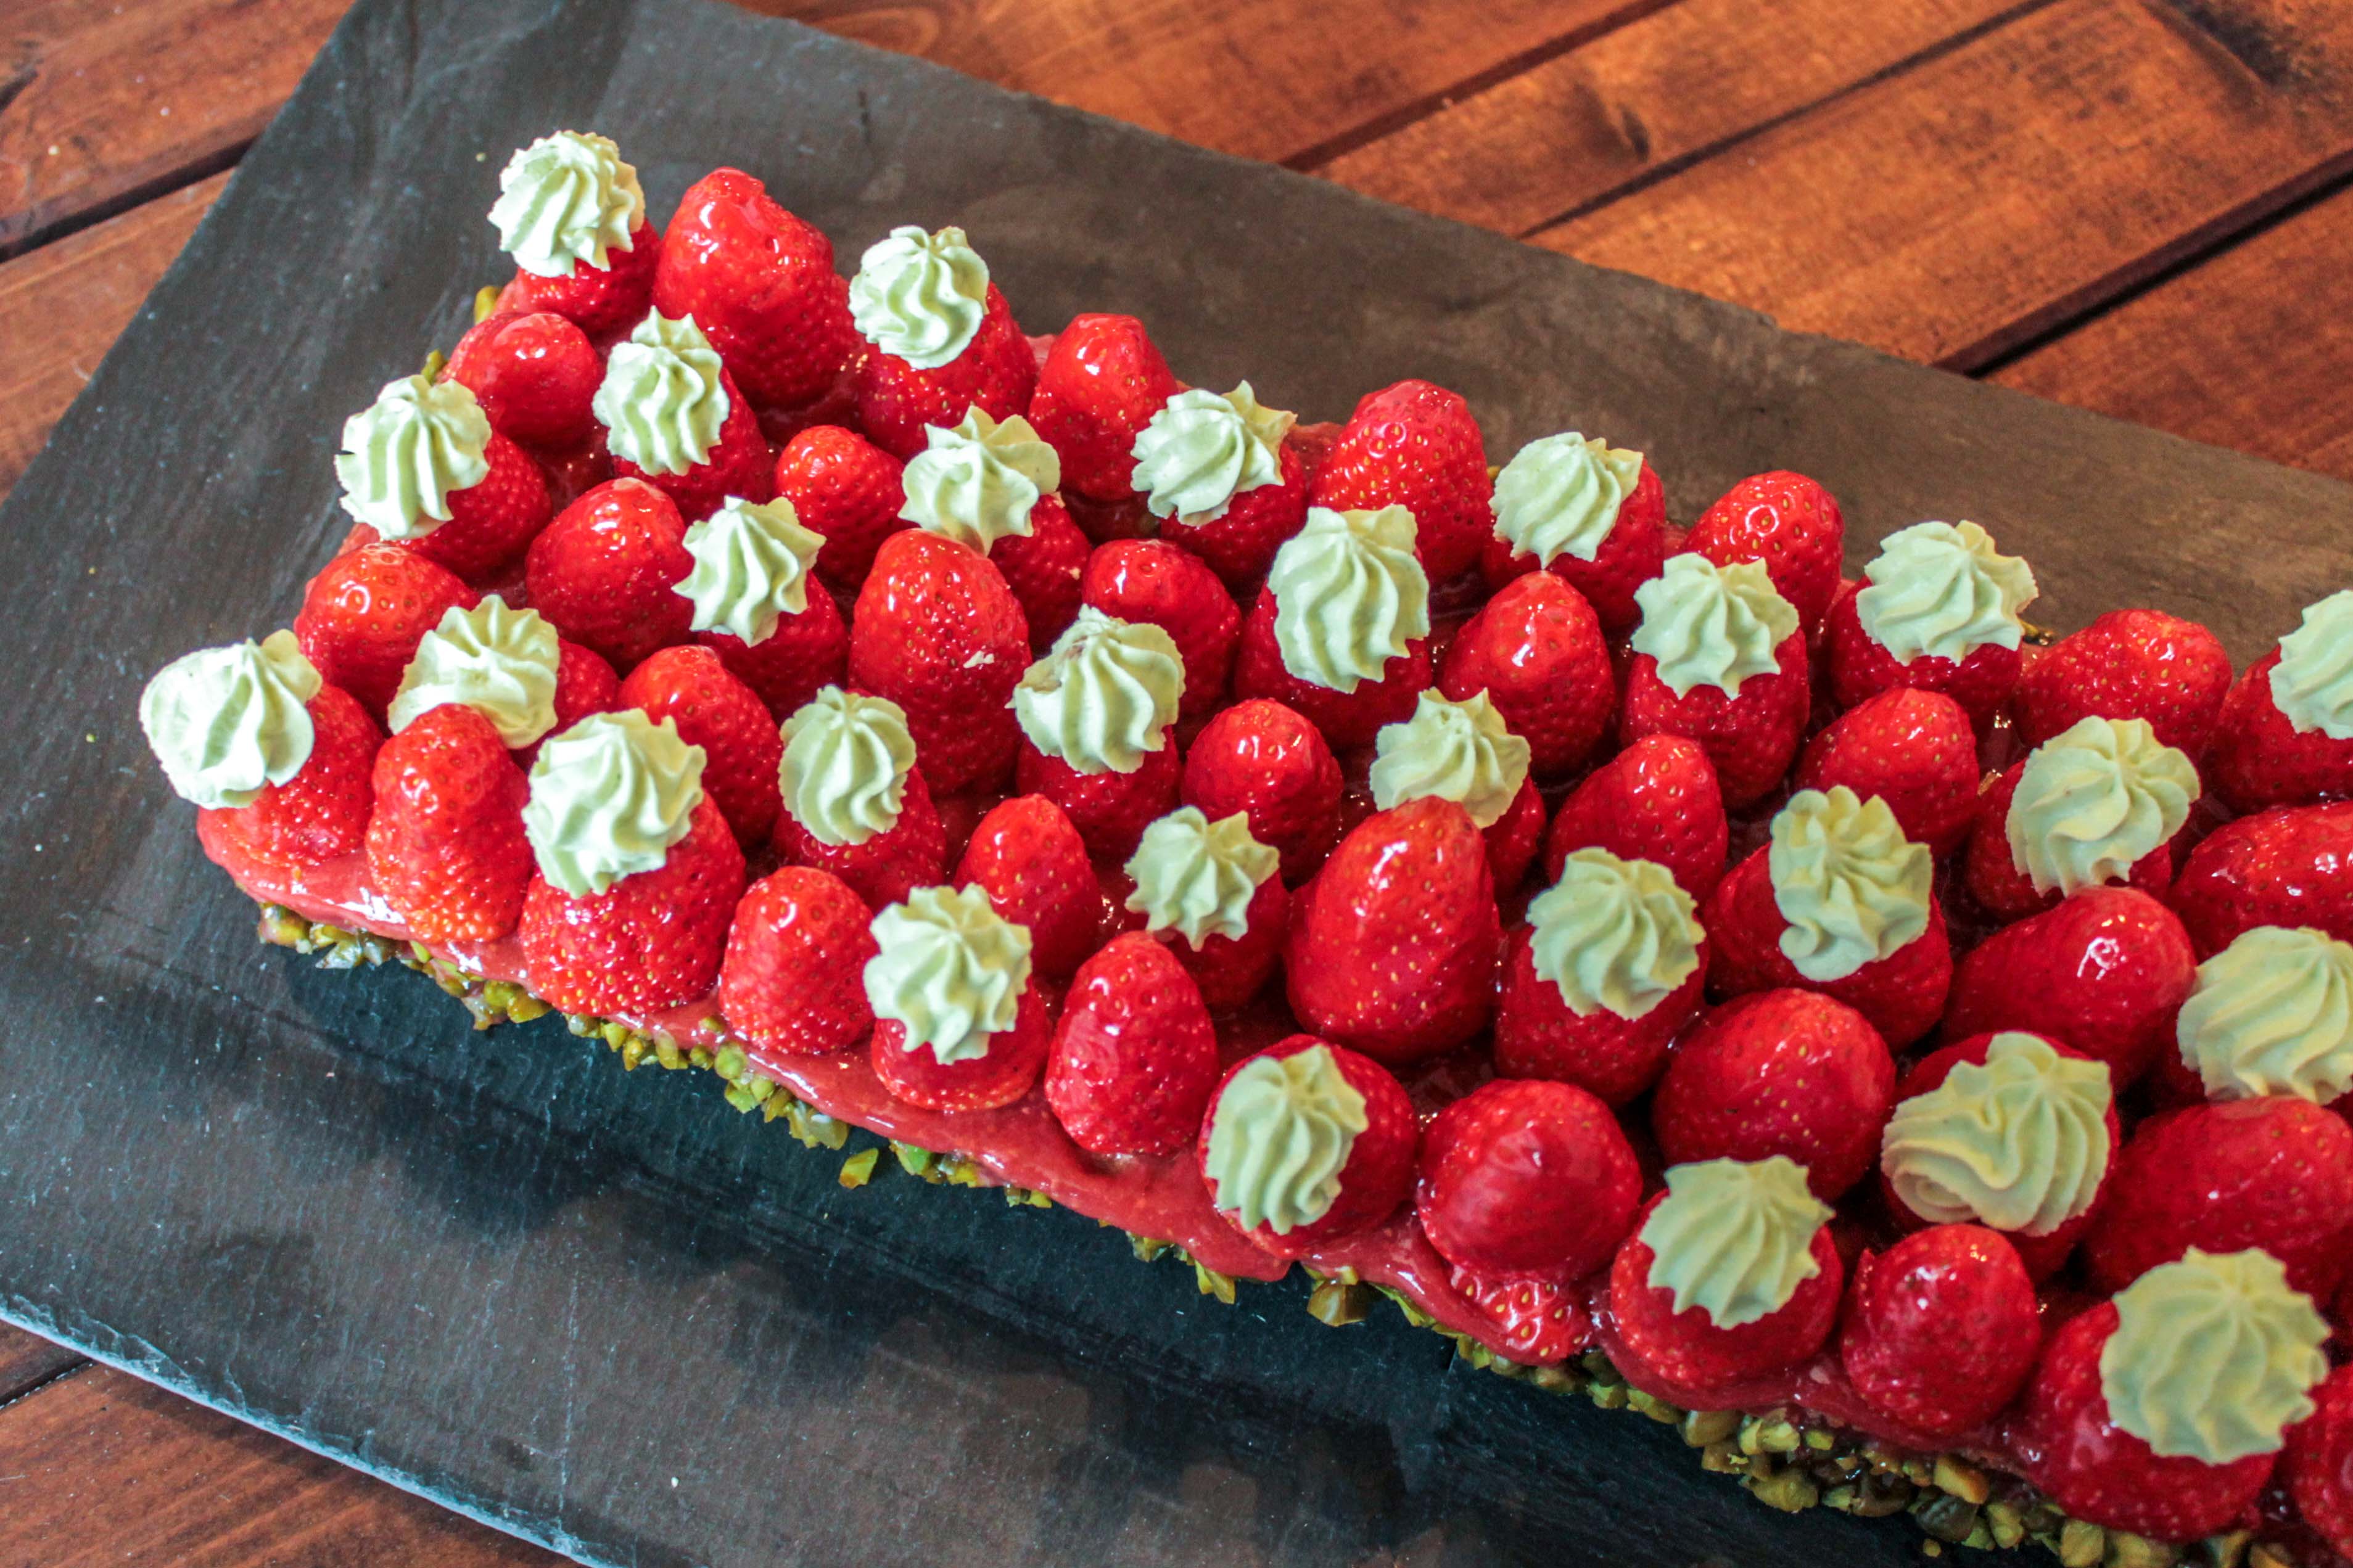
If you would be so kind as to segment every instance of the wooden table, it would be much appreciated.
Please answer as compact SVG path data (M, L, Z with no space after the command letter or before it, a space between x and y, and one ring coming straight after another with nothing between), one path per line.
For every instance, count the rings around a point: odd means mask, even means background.
M756 0L762 8L1168 132L1770 311L1788 326L1833 334L2199 438L2353 479L2353 6L2337 0ZM343 0L10 0L0 90L0 488L12 484L335 24ZM30 1336L0 1326L0 1565L403 1563L410 1568L479 1568L555 1558Z

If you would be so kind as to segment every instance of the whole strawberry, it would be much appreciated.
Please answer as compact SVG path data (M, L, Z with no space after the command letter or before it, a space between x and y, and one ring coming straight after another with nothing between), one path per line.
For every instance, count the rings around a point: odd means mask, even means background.
M692 572L695 562L685 547L685 521L669 494L639 479L621 478L590 490L570 505L534 540L525 564L531 605L563 634L626 673L659 648L685 641L690 634L693 606L675 590Z
M1949 1038L2014 1029L2043 1035L2105 1062L2118 1090L2137 1080L2172 1039L2176 1016L2194 984L2194 959L2184 926L2164 905L2136 889L2094 888L2077 892L2049 911L2005 928L1977 946L1957 965L1943 1027Z
M1169 400L1184 389L1139 320L1130 316L1082 312L1058 334L1039 367L1027 412L1034 427L1060 455L1065 488L1093 501L1114 502L1134 498L1134 446L1138 436Z
M1925 845L1940 859L1958 849L1968 837L1978 809L1977 747L1968 715L1955 700L1937 692L1898 687L1864 699L1816 735L1804 751L1793 781L1797 790L1828 791L1842 784L1861 797L1884 799L1907 838Z
M892 700L903 710L928 781L944 792L991 786L1005 779L1011 767L1019 735L1008 700L1029 661L1028 623L1003 578L984 555L955 541L913 529L886 538L852 613L849 673L854 686Z
M2353 796L2353 589L2330 595L2305 609L2301 625L2244 674L2225 700L2206 766L2211 779L2225 804L2241 813Z
M1546 877L1557 881L1565 860L1578 848L1600 848L1624 860L1651 860L1666 868L1691 898L1704 900L1723 874L1728 855L1729 827L1713 763L1700 742L1678 735L1656 734L1634 740L1598 768L1563 802L1549 828L1544 853Z
M1030 509L1029 531L998 539L988 550L989 558L1004 576L1029 623L1032 650L1043 652L1071 626L1082 604L1082 578L1092 547L1057 496L1041 496Z
M1383 726L1409 718L1419 693L1430 686L1429 582L1412 549L1418 524L1404 508L1391 505L1377 511L1338 512L1313 507L1301 531L1282 545L1243 627L1233 683L1237 696L1279 700L1315 725L1335 750L1368 745Z
M491 941L508 935L520 921L533 867L522 816L529 788L491 721L470 707L445 702L411 721L377 751L373 772L374 809L367 826L367 864L375 886L415 936L423 942Z
M645 314L661 247L660 236L646 220L646 204L635 168L620 159L615 143L602 136L559 131L517 152L501 174L501 195L489 215L519 270L498 300L501 311L553 312L571 320L593 339L604 342L624 331Z
M752 884L739 902L729 931L717 995L729 1034L761 1050L804 1056L842 1050L862 1042L872 1026L873 1017L863 990L863 967L876 953L867 906L849 887L823 870L787 866Z
M1213 717L1187 748L1181 784L1182 799L1215 821L1240 812L1248 818L1251 837L1279 852L1283 877L1295 882L1313 873L1337 837L1343 781L1337 763L1321 733L1298 712L1269 699L1237 702Z
M1466 813L1453 803L1427 796L1372 816L1347 835L1297 899L1285 960L1290 1005L1302 1023L1386 1063L1401 1065L1450 1050L1487 1024L1502 931L1483 838Z
M690 625L699 642L758 698L776 720L786 717L845 675L848 632L830 594L811 580L825 541L805 525L788 500L757 504L732 496L711 516L688 527L682 542L696 565L675 590L693 607Z
M1643 456L1571 431L1530 442L1496 476L1493 501L1493 527L1482 551L1482 568L1491 591L1499 592L1512 579L1540 569L1559 579L1588 601L1603 630L1613 637L1630 632L1639 618L1634 591L1661 572L1666 554L1666 515L1662 481Z
M1566 1284L1583 1278L1607 1264L1630 1230L1643 1189L1636 1157L1608 1105L1570 1083L1495 1079L1442 1109L1427 1127L1422 1142L1415 1207L1425 1233L1442 1258L1484 1279L1527 1279Z
M1820 484L1801 474L1775 470L1744 479L1716 500L1693 527L1683 546L1725 568L1746 561L1763 562L1776 589L1797 609L1802 627L1810 635L1820 626L1840 585L1844 546L1843 519L1836 500Z
M775 474L775 494L791 502L801 523L825 541L815 563L818 576L837 592L853 595L867 575L882 539L910 525L899 514L904 500L902 462L851 431L837 426L816 426L794 435L778 455Z
M1777 990L1745 996L1714 1010L1678 1046L1651 1104L1651 1123L1662 1151L1671 1163L1721 1159L1757 1161L1781 1154L1804 1166L1810 1189L1827 1201L1844 1194L1873 1166L1879 1154L1881 1133L1894 1100L1895 1069L1886 1044L1859 1011L1808 990Z
M1963 884L1976 908L1997 921L2016 920L2051 909L2064 896L2094 886L2122 883L2161 897L2172 879L2174 842L2200 791L2197 772L2183 753L2158 745L2146 721L2091 718L2054 739L1990 781L1978 799L1961 868Z
M306 705L315 734L311 749L300 772L288 782L265 786L248 805L211 812L220 832L244 854L264 864L296 869L323 865L360 850L372 807L372 764L384 733L355 700L333 686L322 686Z
M494 432L533 447L571 449L587 441L596 427L591 403L604 374L604 363L586 335L574 321L553 312L521 313L501 310L478 322L457 342L440 375L471 390Z
M1921 1434L1950 1441L1983 1425L2010 1402L2032 1371L2042 1336L2034 1286L2017 1252L2000 1235L1975 1225L1939 1225L1907 1236L1879 1253L1863 1252L1854 1265L1839 1338L1841 1361L1856 1391L1877 1411Z
M1505 584L1458 634L1449 649L1438 682L1445 696L1460 702L1484 692L1514 732L1526 740L1530 749L1530 772L1540 780L1562 778L1583 762L1608 731L1618 696L1606 642L1592 609L1577 592L1549 573L1535 573Z
M2353 1555L2353 1368L2339 1368L2314 1391L2316 1414L2289 1429L2277 1471L2305 1523L2315 1531L2340 1555Z
M560 733L591 713L607 712L619 706L617 677L607 660L570 639L559 637L556 682L552 702L555 721L547 734ZM518 763L527 769L535 759L541 743L536 741L516 752Z
M2129 609L2108 612L2031 660L2020 677L2013 701L2021 739L2036 747L2087 717L2146 720L2161 742L2196 758L2203 753L2232 680L2231 659L2211 630L2196 623L2154 610Z
M1080 583L1082 601L1121 621L1155 624L1171 637L1182 656L1185 679L1179 719L1198 720L1219 707L1229 683L1241 614L1218 578L1199 558L1163 540L1115 541L1097 547L1088 557Z
M1013 1103L1027 1095L1046 1062L1053 1033L1045 1001L1032 979L1028 933L994 912L981 889L923 888L875 915L872 930L878 951L866 967L866 990L876 1017L871 1053L871 1066L888 1091L907 1104L942 1112L989 1110Z
M1293 414L1260 405L1248 381L1223 395L1202 388L1176 393L1157 408L1134 439L1132 481L1140 497L1139 531L1156 518L1162 537L1203 561L1244 602L1256 592L1282 545L1303 525L1308 502L1306 468Z
M990 809L974 827L951 879L955 886L980 886L998 915L1029 931L1033 963L1039 973L1056 980L1070 977L1096 948L1104 901L1083 840L1060 808L1040 795L1024 795L1007 799Z
M1700 742L1709 752L1726 808L1736 810L1757 802L1778 784L1795 754L1811 703L1801 613L1778 591L1762 566L1747 562L1720 568L1700 554L1686 552L1670 558L1662 573L1637 591L1643 618L1631 638L1634 656L1626 676L1620 713L1620 734L1628 744L1651 734L1679 734Z
M1923 522L1888 535L1858 585L1839 590L1828 615L1822 654L1831 694L1840 708L1852 708L1887 690L1904 688L1943 694L1961 704L1978 735L1985 733L2016 686L2024 629L2020 612L2038 595L2032 573L2022 559L2000 554L1982 527L1963 523Z
M1187 972L1165 947L1146 935L1133 932L1116 938L1084 963L1071 983L1044 1076L1046 1103L1073 1141L1093 1154L1163 1155L1177 1151L1196 1136L1219 1071L1218 1046L1209 1014Z
M1411 1100L1386 1067L1356 1051L1304 1034L1291 1036L1232 1065L1212 1092L1197 1145L1198 1163L1214 1207L1240 1233L1277 1257L1295 1258L1388 1220L1407 1199L1413 1183L1419 1127Z
M659 722L673 721L681 740L706 752L702 785L746 849L767 841L780 809L778 773L783 749L776 724L755 693L729 672L715 653L706 647L684 646L659 650L638 665L619 685L618 701Z
M2219 951L2246 931L2259 925L2316 928L2345 941L2353 941L2353 801L2270 810L2229 823L2207 837L2186 858L2168 896L2201 960Z
M1418 528L1417 551L1431 583L1446 583L1478 562L1490 533L1492 486L1481 431L1467 404L1459 395L1423 381L1407 380L1364 395L1317 472L1309 490L1309 505L1343 512L1401 506L1410 512Z
M1021 793L1041 795L1063 809L1093 855L1113 861L1126 858L1147 824L1176 805L1181 765L1173 729L1185 679L1180 650L1166 631L1151 623L1121 621L1089 607L1046 657L1030 665L1015 689L1010 701L1022 735L1015 769Z
M924 447L926 426L954 426L976 405L996 421L1025 414L1038 379L1039 361L982 260L960 228L945 227L933 234L904 225L867 250L849 290L855 329L864 341L855 361L853 381L860 426L877 446L903 460Z
M823 869L837 877L878 911L942 880L947 850L947 832L927 786L902 709L886 699L859 695L828 686L781 724L783 753L778 773L782 807L776 818L773 846L785 862Z
M613 349L592 404L617 478L640 479L668 493L689 523L708 516L730 497L762 502L773 494L775 459L753 407L691 315L672 320L656 310Z
M1263 988L1279 963L1286 933L1290 897L1278 873L1279 855L1250 834L1247 817L1238 812L1214 823L1190 806L1172 811L1146 827L1124 870L1131 889L1121 900L1124 910L1143 917L1144 929L1160 939L1194 978L1208 1006L1221 1013L1240 1006Z
M1458 1267L1450 1272L1451 1288L1493 1323L1506 1357L1517 1366L1555 1365L1594 1346L1598 1337L1593 1317L1575 1288L1534 1281L1490 1281Z
M380 723L418 644L451 607L470 609L478 600L473 591L449 571L416 552L394 544L367 544L337 556L309 584L292 628L303 653L324 682L354 697L371 717Z
M831 243L820 230L776 204L759 179L733 168L719 168L687 189L661 241L652 288L652 305L666 318L693 317L745 395L759 405L789 407L808 403L827 391L849 358L855 342L845 281L835 271Z

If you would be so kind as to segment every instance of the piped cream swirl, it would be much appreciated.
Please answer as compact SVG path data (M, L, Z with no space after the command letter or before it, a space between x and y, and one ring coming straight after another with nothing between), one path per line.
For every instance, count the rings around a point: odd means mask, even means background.
M2178 1014L2176 1037L2183 1060L2199 1077L2211 1100L2290 1094L2325 1105L2353 1089L2353 945L2316 929L2260 926L2249 929L2197 967L2194 988Z
M1494 533L1519 553L1533 555L1542 566L1565 554L1580 561L1593 562L1616 525L1624 502L1636 487L1645 458L1641 451L1610 447L1604 440L1572 431L1541 437L1522 447L1496 476L1492 500Z
M825 538L801 524L792 502L781 497L760 504L730 495L712 515L687 527L683 542L695 565L673 590L692 602L691 629L724 631L748 645L758 645L773 636L783 616L806 611L809 574Z
M956 426L926 426L926 448L910 459L903 472L904 502L898 515L932 532L956 540L986 554L1001 537L1032 533L1031 512L1041 497L1060 488L1060 457L1024 417L1013 415L1000 423L975 405Z
M1694 901L1663 865L1646 859L1623 859L1599 847L1587 847L1567 856L1558 880L1530 901L1527 911L1534 970L1556 986L1571 1011L1582 1017L1604 1010L1630 1022L1649 1015L1699 968L1702 935Z
M2280 658L2269 677L2273 703L2298 734L2317 731L2332 740L2353 740L2353 588L2332 594L2305 609L2297 630L2280 639Z
M779 779L784 808L819 843L835 847L860 845L894 827L902 813L906 783L918 755L902 708L887 699L851 693L829 684L784 721Z
M1379 730L1368 781L1377 806L1385 810L1409 800L1432 796L1461 804L1482 831L1502 818L1513 805L1527 777L1531 753L1529 742L1511 731L1484 690L1459 703L1430 690L1419 693L1413 715Z
M396 733L434 707L453 702L474 708L491 721L505 746L521 749L554 729L561 647L557 631L533 610L510 608L501 595L486 595L471 611L453 605L420 640L388 709L389 727Z
M1827 791L1802 790L1772 819L1767 865L1777 907L1788 924L1778 939L1779 949L1802 976L1820 984L1844 979L1873 961L1886 958L1924 933L1928 925L1935 864L1928 847L1908 840L1883 797L1861 798L1847 785Z
M1389 660L1406 655L1411 642L1429 636L1429 582L1414 550L1418 530L1409 510L1393 504L1375 510L1339 511L1311 506L1302 529L1278 549L1267 582L1276 602L1275 637L1286 670L1298 679L1347 695L1364 681L1380 679Z
M479 485L489 473L487 449L492 430L472 391L456 380L435 383L417 374L386 384L373 405L346 420L335 465L343 510L389 541L422 538L450 518L448 495Z
M532 769L522 822L541 875L553 886L575 898L603 894L624 877L660 868L670 847L690 834L694 808L703 797L704 749L683 742L670 718L655 723L633 709L589 715L543 743Z
M1797 610L1776 590L1763 563L1750 561L1720 567L1704 556L1687 552L1669 558L1661 574L1639 585L1634 595L1641 617L1630 642L1635 652L1653 658L1660 679L1679 700L1701 686L1713 687L1736 699L1747 679L1778 672L1776 650L1799 626Z
M2047 1236L2090 1210L2113 1153L2106 1118L2113 1101L2109 1070L2102 1061L2064 1057L2034 1035L2004 1031L1989 1041L1984 1064L1957 1064L1936 1088L1899 1102L1883 1133L1881 1165L1897 1196L1918 1217L1935 1224L1975 1223L2035 1237Z
M633 249L633 232L645 212L645 197L635 168L620 159L617 145L605 136L566 131L540 138L513 154L500 175L501 193L488 215L500 233L501 247L523 271L541 277L566 277L582 262L597 271L610 268L610 251Z
M921 888L875 915L870 927L879 952L865 963L862 982L876 1018L895 1021L904 1028L903 1050L911 1053L928 1048L941 1066L986 1058L993 1036L1013 1027L1031 974L1031 944L1028 928L1002 919L978 886Z
M1318 1043L1282 1058L1261 1055L1243 1064L1226 1083L1211 1110L1204 1172L1212 1187L1213 1203L1246 1230L1264 1226L1282 1236L1324 1217L1338 1198L1342 1175L1356 1139L1370 1126L1364 1094L1345 1079L1329 1045Z
M2328 1375L2327 1323L2309 1298L2289 1286L2283 1263L2260 1248L2217 1255L2190 1247L2179 1261L2153 1267L2113 1298L2118 1322L2101 1348L2098 1372L2110 1421L2164 1458L2189 1458L2214 1466L2281 1449L2286 1429L2315 1411L2311 1390Z
M1261 407L1246 380L1224 395L1204 389L1188 389L1170 398L1138 435L1132 447L1134 489L1146 493L1146 506L1155 516L1196 525L1223 517L1236 494L1282 482L1281 446L1296 418L1293 414Z
M1654 1254L1645 1283L1670 1291L1677 1312L1699 1308L1718 1329L1735 1329L1760 1321L1787 1305L1804 1282L1820 1273L1811 1245L1832 1211L1809 1190L1805 1168L1778 1154L1758 1162L1719 1159L1671 1166L1665 1173L1667 1192L1643 1224L1639 1237Z
M956 359L971 342L986 319L989 268L959 227L946 226L933 234L914 226L901 226L866 250L848 289L854 326L871 343L920 369L936 369Z
M1901 664L1926 656L1958 661L1981 645L2018 648L2024 630L2019 614L2039 593L2032 572L2023 558L2000 554L1984 528L1965 520L1959 523L1921 522L1888 535L1865 570L1867 583L1857 594L1855 610L1863 631Z
M1145 915L1147 931L1173 931L1197 948L1213 935L1238 941L1247 933L1249 910L1261 887L1279 868L1280 854L1251 836L1247 813L1237 812L1212 823L1199 808L1187 805L1148 824L1124 869L1135 886L1124 903L1129 910Z
M1040 753L1063 761L1081 773L1131 773L1142 767L1145 756L1171 743L1167 731L1176 721L1185 686L1182 656L1169 634L1156 624L1117 619L1092 605L1084 605L1045 657L1029 666L1008 700L1023 733Z
M2195 767L2184 752L2160 743L2147 721L2089 716L2037 747L2023 764L2004 826L2013 864L2041 893L2073 891L2126 879L2134 864L2170 840L2181 828L2202 788Z
M690 314L674 320L652 311L609 355L605 375L592 400L592 411L607 430L609 450L649 473L681 476L704 460L719 441L731 406L720 357Z
M290 632L280 630L263 638L188 653L162 668L143 689L139 710L142 729L175 794L203 808L231 809L250 805L268 786L286 784L298 775L312 751L316 733L306 705L321 689L322 680Z

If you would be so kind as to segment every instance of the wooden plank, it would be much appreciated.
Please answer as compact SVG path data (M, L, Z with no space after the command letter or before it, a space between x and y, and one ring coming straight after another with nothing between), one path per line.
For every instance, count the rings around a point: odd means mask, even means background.
M2353 167L2353 7L2284 0L2064 0L1913 69L1840 99L1626 199L1536 234L1537 244L1771 310L1788 326L1862 340L1906 356L1968 369L2036 336Z
M1805 112L1825 100L2046 0L1880 0L1865 7L1846 0L1789 0L1767 7L1747 0L1687 0L1453 102L1388 135L1335 158L1314 172L1369 195L1498 231L1522 236L1719 153L1741 137Z
M228 177L222 173L0 265L0 341L11 346L0 368L0 497L12 487L64 411L174 257Z
M561 1559L111 1369L92 1364L0 1411L0 1563L84 1568L127 1563L172 1564L175 1568L257 1568L269 1563L401 1563L406 1568L555 1568Z
M76 1352L5 1323L0 1323L0 1407L5 1405L81 1363L84 1359Z
M2353 188L2340 191L2001 366L1990 380L2206 441L2353 480L2353 398L2347 397L2346 258L2353 254Z

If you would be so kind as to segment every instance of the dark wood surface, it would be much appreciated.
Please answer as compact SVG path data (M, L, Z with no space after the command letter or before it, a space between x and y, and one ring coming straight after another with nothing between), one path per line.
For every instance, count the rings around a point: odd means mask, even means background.
M1286 163L1377 195L1757 307L1783 321L2293 465L2353 479L2353 401L2344 397L2353 196L2353 11L2310 0L1800 0L1765 8L1733 0L764 0L756 6L1236 153ZM14 8L0 77L0 488L14 481L336 21L337 0L58 0ZM533 1548L0 1325L0 1563L400 1563L442 1568L555 1561Z

